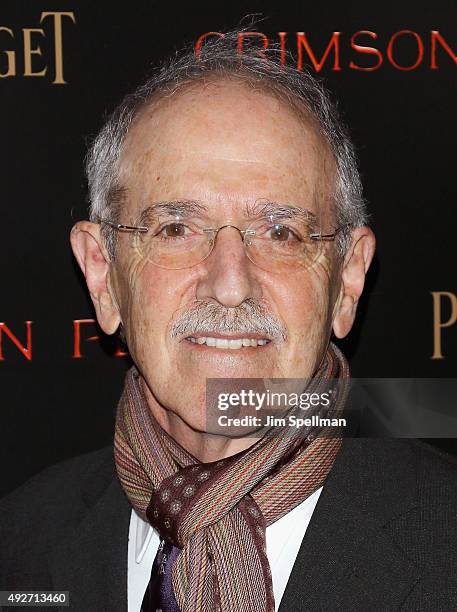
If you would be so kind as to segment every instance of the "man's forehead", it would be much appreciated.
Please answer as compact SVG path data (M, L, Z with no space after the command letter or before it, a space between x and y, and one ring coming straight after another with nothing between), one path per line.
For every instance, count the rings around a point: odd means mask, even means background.
M264 90L254 91L246 85L223 81L219 83L202 85L196 84L189 90L184 89L171 97L154 101L138 115L129 131L123 146L122 158L148 156L166 159L170 156L184 156L192 152L192 146L198 144L201 153L210 148L212 158L227 162L261 164L271 164L271 157L285 158L291 155L308 157L312 154L320 158L327 152L328 146L313 120L306 120L286 104Z
M250 91L244 86L241 91L228 90L214 99L208 96L209 92L196 90L145 110L128 135L121 159L120 180L131 192L137 206L147 200L152 201L184 199L211 202L218 196L225 202L231 199L242 202L253 201L262 198L286 204L309 207L326 189L333 170L333 159L313 125L306 126L288 109L267 97L269 103L265 104L265 95ZM250 104L244 109L241 96L251 96Z

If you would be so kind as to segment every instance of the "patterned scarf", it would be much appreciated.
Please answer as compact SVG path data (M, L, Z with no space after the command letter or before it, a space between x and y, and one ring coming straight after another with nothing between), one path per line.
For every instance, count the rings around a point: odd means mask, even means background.
M270 566L266 555L266 528L296 507L323 484L331 468L341 444L341 437L326 429L291 427L289 431L279 432L272 427L253 446L229 458L209 463L201 463L169 436L153 418L143 391L138 371L133 366L127 374L124 391L118 406L115 436L115 458L118 475L123 488L135 510L153 525L162 537L182 549L172 569L173 590L181 612L274 612L275 608ZM319 392L329 388L324 382L336 378L337 384L330 407L323 416L333 418L340 416L345 404L348 388L349 367L336 345L330 344L322 365L307 387L306 392Z

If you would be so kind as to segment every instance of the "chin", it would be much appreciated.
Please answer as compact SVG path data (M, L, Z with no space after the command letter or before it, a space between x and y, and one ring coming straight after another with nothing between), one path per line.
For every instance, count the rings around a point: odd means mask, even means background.
M274 359L269 355L256 356L250 355L234 355L229 351L224 351L224 354L215 354L209 355L204 359L192 360L187 360L183 371L187 372L187 378L193 380L201 377L206 383L206 378L245 378L266 377L274 375L278 370L278 361Z

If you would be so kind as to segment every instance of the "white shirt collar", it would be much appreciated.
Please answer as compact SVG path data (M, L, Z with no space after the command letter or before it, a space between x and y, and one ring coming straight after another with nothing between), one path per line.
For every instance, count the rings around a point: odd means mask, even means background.
M135 548L135 559L137 564L141 563L150 541L153 534L153 529L151 525L145 521L135 511L136 517L136 525Z

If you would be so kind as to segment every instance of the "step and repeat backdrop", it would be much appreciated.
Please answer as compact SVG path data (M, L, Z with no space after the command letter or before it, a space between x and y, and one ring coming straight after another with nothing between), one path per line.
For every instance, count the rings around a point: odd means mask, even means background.
M11 0L0 5L1 202L0 311L0 419L2 467L0 494L7 492L50 463L111 443L113 433L114 413L129 362L116 337L105 337L97 326L85 284L71 253L68 236L74 221L87 217L87 189L82 165L89 141L101 126L105 116L125 94L143 80L158 61L188 40L201 45L207 37L236 26L244 16L256 14L259 48L278 41L289 52L298 71L305 66L322 79L337 100L357 146L364 188L378 245L355 326L348 338L339 343L350 361L353 377L445 378L456 377L457 349L456 157L457 115L457 8L454 2L436 1L421 9L417 3L351 3L261 2L216 3L212 2L169 3L152 0L127 3L40 0L35 2ZM453 439L435 443L455 452Z

